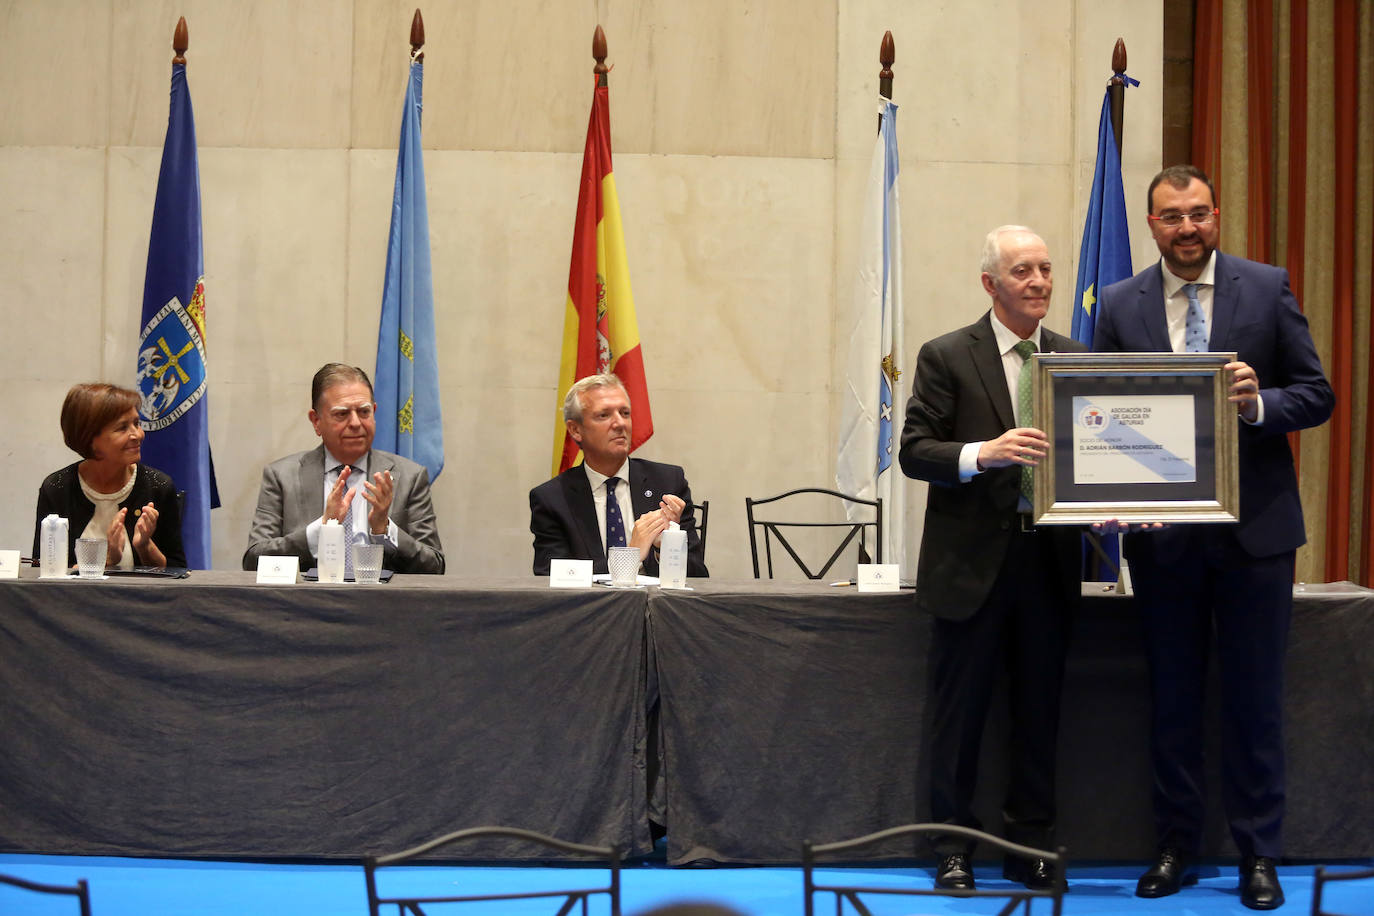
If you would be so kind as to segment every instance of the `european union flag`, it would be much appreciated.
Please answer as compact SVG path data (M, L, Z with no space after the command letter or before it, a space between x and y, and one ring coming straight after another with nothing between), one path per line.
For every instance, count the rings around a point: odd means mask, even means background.
M168 473L184 495L182 510L183 540L189 568L206 569L211 567L210 509L220 506L209 447L204 279L199 183L194 122L184 63L173 63L169 119L156 194L149 245L137 363L137 386L141 395L140 420L146 434L142 447L142 462Z
M421 140L422 86L422 61L412 59L402 119L380 322L374 384L377 404L375 447L408 457L427 467L431 481L437 478L444 464L426 196Z
M1110 91L1104 95L1099 127L1098 146L1091 196L1081 244L1071 331L1073 339L1091 346L1093 341L1098 290L1133 275L1128 227L1121 173L1121 161L1111 123L1110 110Z
M1073 339L1092 347L1094 334L1098 290L1133 275L1119 151L1112 127L1109 88L1104 94L1099 126L1098 144L1093 183L1080 251L1071 330ZM1110 538L1100 544L1109 565L1119 565L1118 538ZM1117 575L1104 568L1084 578L1116 580ZM1119 74L1127 86L1139 84L1123 74Z

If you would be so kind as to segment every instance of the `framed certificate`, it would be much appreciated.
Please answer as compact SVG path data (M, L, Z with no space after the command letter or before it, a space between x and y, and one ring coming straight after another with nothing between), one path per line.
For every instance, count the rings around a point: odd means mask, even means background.
M1227 401L1230 379L1223 367L1236 359L1233 353L1035 353L1033 365L1034 426L1045 431L1050 441L1049 455L1034 470L1033 514L1037 525L1070 524L1081 525L1115 519L1131 523L1235 522L1238 518L1237 440L1239 419L1235 405Z

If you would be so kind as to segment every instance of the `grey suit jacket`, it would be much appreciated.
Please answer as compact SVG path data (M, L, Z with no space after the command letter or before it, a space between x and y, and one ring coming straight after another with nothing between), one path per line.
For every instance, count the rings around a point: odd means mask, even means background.
M983 606L1004 559L1012 530L1018 527L1019 467L995 468L960 483L958 468L959 452L967 442L991 440L1017 425L989 313L978 322L925 343L920 351L900 445L899 460L905 475L930 482L916 583L917 607L936 616L954 620L968 619ZM1078 529L1068 528L1047 535L1060 542L1061 573L1067 581L1073 578ZM1041 326L1042 352L1085 351L1084 345Z
M266 555L297 556L303 569L315 564L308 545L305 528L322 515L325 472L323 444L312 450L277 459L264 469L258 504L242 563L245 570L256 570L258 557ZM369 472L391 471L395 491L389 517L398 527L397 546L385 548L384 567L402 573L444 573L445 560L436 525L426 468L404 457L375 449L370 452Z

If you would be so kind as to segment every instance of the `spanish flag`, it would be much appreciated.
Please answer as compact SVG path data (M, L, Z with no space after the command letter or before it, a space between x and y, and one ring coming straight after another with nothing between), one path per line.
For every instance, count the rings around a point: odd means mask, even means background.
M584 154L573 239L558 390L552 467L555 476L580 461L579 447L567 434L561 411L564 396L575 381L589 375L613 371L624 383L632 404L632 451L651 438L653 427L638 328L633 301L613 171L609 121L608 87L597 77Z

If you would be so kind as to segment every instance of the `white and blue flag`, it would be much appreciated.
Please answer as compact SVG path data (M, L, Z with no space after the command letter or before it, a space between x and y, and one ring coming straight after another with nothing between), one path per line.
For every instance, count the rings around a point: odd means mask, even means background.
M882 562L905 564L904 477L894 462L898 444L896 431L903 328L900 215L898 185L899 163L895 125L896 105L889 99L879 98L880 125L864 195L859 236L857 275L848 328L848 347L835 480L839 491L867 499L882 498L884 526ZM851 519L857 512L850 506Z

